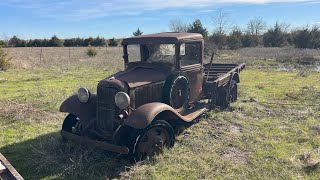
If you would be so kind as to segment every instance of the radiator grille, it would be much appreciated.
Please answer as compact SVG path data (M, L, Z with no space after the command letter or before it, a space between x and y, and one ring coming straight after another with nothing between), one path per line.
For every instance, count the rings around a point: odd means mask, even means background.
M119 108L116 106L114 98L118 90L114 88L102 86L98 86L97 93L97 117L96 128L97 128L104 131L112 131L113 129L113 122L115 118L119 113Z

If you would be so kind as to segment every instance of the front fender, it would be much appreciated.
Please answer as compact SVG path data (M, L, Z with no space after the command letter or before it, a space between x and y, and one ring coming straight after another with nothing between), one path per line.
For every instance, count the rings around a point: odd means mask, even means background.
M166 120L171 119L169 120L178 119L183 119L183 117L173 109L173 108L166 104L157 102L155 102L151 103L145 104L139 107L127 118L123 124L123 126L128 126L132 127L136 129L142 129L148 126L157 116L161 116L161 118L166 118Z
M60 107L59 111L61 112L65 112L73 114L77 116L81 121L85 122L89 122L90 120L91 119L96 117L96 96L95 94L91 94L88 102L84 103L80 102L77 95L73 95L68 98L64 101Z

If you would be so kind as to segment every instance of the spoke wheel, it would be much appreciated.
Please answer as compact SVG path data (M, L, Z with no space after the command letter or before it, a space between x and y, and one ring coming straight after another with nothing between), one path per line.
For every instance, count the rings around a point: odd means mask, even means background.
M147 157L162 153L164 148L170 148L173 146L175 138L173 128L167 122L162 120L159 120L154 123L142 133L138 136L134 145L133 153L135 161L138 161L146 159Z

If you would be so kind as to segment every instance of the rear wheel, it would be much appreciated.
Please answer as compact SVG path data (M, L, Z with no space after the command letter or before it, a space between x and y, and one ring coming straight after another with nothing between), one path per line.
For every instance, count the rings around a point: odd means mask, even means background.
M228 107L231 102L233 102L237 101L238 94L237 85L236 81L235 80L231 80L229 85L228 85L224 87L219 87L217 91L217 102L216 104L221 107L224 108Z
M153 123L141 133L136 136L135 142L134 142L132 151L131 151L135 161L140 161L145 159L150 156L152 156L158 154L162 152L164 148L169 148L173 147L175 139L175 136L174 131L170 124L163 120L158 120Z
M219 87L217 90L217 98L216 105L222 107L227 107L228 105L227 96L226 98L227 94L227 88L223 87Z
M235 102L237 101L238 93L238 89L237 85L238 86L235 80L232 80L230 86L229 101L230 102Z

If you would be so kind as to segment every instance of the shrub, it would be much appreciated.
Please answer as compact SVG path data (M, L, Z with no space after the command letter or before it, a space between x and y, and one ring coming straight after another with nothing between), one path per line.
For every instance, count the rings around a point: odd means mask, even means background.
M269 29L263 36L263 42L265 47L282 47L286 45L287 44L286 39L287 36L283 29L279 23L276 23L274 27Z
M91 46L95 46L96 47L101 46L105 46L106 44L106 42L104 38L100 38L98 35L96 38L95 37L91 43Z
M26 41L22 40L16 36L13 36L8 42L8 46L13 47L25 47L27 45Z
M1 40L0 41L0 47L5 46L6 45L5 41Z
M310 29L307 27L301 29L295 30L297 31L292 32L293 40L292 40L295 47L300 48L311 48L315 49L320 48L320 28L319 26L315 26L311 29Z
M92 47L89 47L87 50L87 55L91 57L98 55L97 54L96 48Z
M5 52L0 46L0 71L2 71L6 70L11 66L11 62L10 62L12 58L10 57L9 56L7 52Z
M114 39L116 38L113 38L109 40L108 46L117 46L118 44L118 42Z
M216 45L218 49L223 49L224 46L226 46L227 38L227 36L223 33L213 33L213 34L210 38L210 40L214 42Z
M228 35L227 43L230 49L239 49L242 45L241 41L242 35L242 33L240 29L236 27L237 28L234 28L229 36Z
M66 47L70 47L75 46L75 38L70 38L72 39L65 39L64 42L64 46Z
M242 36L241 40L243 48L244 47L255 47L259 45L259 42L260 40L258 35L252 35L248 33L246 33L246 34Z

